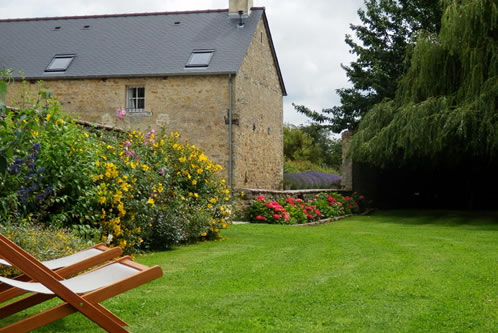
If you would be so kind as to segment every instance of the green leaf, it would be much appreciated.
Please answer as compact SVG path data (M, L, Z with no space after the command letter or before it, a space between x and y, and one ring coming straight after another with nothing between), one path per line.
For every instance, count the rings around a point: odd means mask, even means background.
M7 170L7 160L4 156L0 156L0 174L2 174L6 172Z
M7 83L3 81L0 81L0 101L5 101L5 99L7 92ZM1 104L0 106L1 108Z

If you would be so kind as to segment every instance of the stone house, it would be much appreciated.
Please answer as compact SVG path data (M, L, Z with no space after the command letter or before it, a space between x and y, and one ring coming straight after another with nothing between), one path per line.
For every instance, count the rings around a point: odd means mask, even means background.
M22 91L20 81L22 75L31 84L43 79L65 110L81 120L107 125L116 125L116 108L127 109L127 126L143 130L150 128L181 132L182 138L199 147L213 160L223 166L227 181L233 188L260 188L277 189L281 187L283 175L283 98L286 92L264 8L252 7L252 0L229 0L229 9L177 12L0 20L0 68L13 69L16 81L10 89L6 104L13 104Z

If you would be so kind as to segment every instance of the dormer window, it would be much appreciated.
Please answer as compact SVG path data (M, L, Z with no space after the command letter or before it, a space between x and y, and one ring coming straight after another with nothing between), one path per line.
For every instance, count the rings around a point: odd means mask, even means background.
M191 55L186 65L186 67L208 67L209 64L214 53L214 50L194 50Z
M71 63L75 56L76 55L56 55L52 60L45 70L45 72L65 72Z

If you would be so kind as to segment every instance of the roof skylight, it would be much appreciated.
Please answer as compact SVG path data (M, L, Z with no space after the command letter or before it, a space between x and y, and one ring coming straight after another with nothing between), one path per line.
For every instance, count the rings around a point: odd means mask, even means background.
M191 55L186 65L186 67L208 67L209 64L214 53L214 50L194 50Z
M74 55L55 55L51 62L50 63L45 70L45 72L62 72L66 71L69 66L74 58L76 56Z

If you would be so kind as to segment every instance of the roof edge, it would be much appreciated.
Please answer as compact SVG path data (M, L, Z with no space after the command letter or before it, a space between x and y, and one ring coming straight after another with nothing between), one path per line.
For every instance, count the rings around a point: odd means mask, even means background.
M222 76L231 74L236 76L238 72L232 71L204 72L198 71L190 71L192 72L176 73L164 73L132 74L117 74L103 75L99 74L95 75L84 75L78 76L74 75L58 76L32 76L22 77L16 76L12 78L14 81L33 80L49 81L56 80L73 80L96 79L115 79L138 78L148 78L167 77L190 76Z
M86 15L80 16L66 16L44 17L24 18L20 18L0 19L0 22L7 22L30 21L39 21L56 20L79 19L107 18L110 17L123 17L146 16L167 15L188 14L209 13L228 12L228 9L208 9L206 10L182 11L160 12L129 13L111 14ZM264 10L264 7L253 7L252 10Z
M263 8L263 15L262 15L268 36L269 44L270 42L270 47L274 62L277 72L283 96L287 96L287 93L283 78L278 59L272 37L268 21L264 7Z

